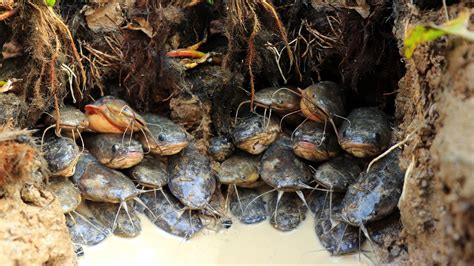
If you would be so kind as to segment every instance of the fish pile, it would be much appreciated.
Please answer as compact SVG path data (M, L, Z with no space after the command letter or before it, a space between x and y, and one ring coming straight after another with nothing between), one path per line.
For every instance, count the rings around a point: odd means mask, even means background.
M157 114L138 114L123 101L111 96L106 96L85 107L85 114L71 106L61 108L58 122L53 116L45 120L50 126L44 131L42 149L52 176L48 185L60 201L72 239L81 254L81 245L96 245L112 233L124 237L136 237L142 230L137 212L141 212L158 227L171 234L188 239L206 227L230 228L233 217L243 224L253 224L268 220L273 227L281 231L293 231L306 218L308 208L313 214L316 234L323 246L333 255L340 255L359 251L364 237L383 234L386 229L379 220L389 219L396 208L403 185L403 174L398 165L399 150L394 150L375 160L368 171L364 170L370 161L387 150L391 143L391 129L388 115L374 107L361 107L346 113L343 92L337 84L329 81L322 81L303 90L287 88L264 88L255 93L252 110L242 117L238 115L244 101L237 109L231 135L211 137L207 153L199 150L191 134L168 118ZM84 214L78 207L83 202L91 214ZM46 130L56 126L57 135L48 135ZM378 220L377 233L370 225Z

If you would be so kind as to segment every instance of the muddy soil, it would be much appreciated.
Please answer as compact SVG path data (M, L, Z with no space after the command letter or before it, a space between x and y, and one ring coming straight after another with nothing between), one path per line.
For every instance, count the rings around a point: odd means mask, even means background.
M44 161L37 151L36 147L30 143L31 139L26 132L2 129L0 135L1 142L0 149L0 265L74 265L76 261L73 248L65 222L65 218L57 200L51 192L47 191L43 184L43 180L47 175L44 169Z
M400 122L399 139L405 138L408 134L415 132L404 151L401 164L406 168L412 168L406 175L404 191L399 203L402 221L404 226L403 235L408 245L410 261L415 264L422 264L426 263L468 265L474 262L474 182L474 143L472 138L474 130L474 79L474 44L455 38L444 38L438 41L417 48L412 59L406 61L407 74L399 81L399 93L396 100L397 118ZM406 28L419 23L443 23L446 19L444 9L418 10L407 4L410 1L401 1L397 6L396 34L399 40L403 40ZM448 6L449 16L453 19L464 4Z

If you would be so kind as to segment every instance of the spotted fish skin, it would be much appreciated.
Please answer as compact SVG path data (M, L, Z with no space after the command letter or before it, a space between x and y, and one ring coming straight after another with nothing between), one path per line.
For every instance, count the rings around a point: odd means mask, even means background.
M163 193L156 193L156 196L153 192L143 193L139 197L150 210L145 210L140 206L135 207L141 212L144 212L145 214L156 226L169 233L186 239L190 238L203 229L203 224L197 213L184 210L184 205L179 202L167 189L163 189Z
M344 221L355 226L359 226L374 221L381 219L389 215L396 207L402 192L404 178L404 174L399 167L399 162L400 150L393 151L379 161L374 164L368 173L364 172L360 174L356 182L349 187L342 203L343 207L342 214Z

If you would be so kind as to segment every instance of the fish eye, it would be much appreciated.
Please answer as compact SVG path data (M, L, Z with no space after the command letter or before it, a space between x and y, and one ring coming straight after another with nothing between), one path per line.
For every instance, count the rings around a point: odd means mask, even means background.
M259 121L255 124L257 124L257 127L261 128L262 127L262 123Z
M343 130L342 134L343 138L345 138L349 135L347 134L350 134L350 128L345 129L347 130Z
M118 144L114 144L112 147L112 151L113 153L117 152L117 151L119 148Z
M164 134L159 134L158 139L160 141L164 141L165 139L165 138Z
M380 134L378 133L374 133L374 137L377 142L379 142L381 138Z
M312 94L312 98L316 99L317 98L316 94Z
M232 224L232 222L230 221L224 221L223 224L224 228L228 229L231 228Z

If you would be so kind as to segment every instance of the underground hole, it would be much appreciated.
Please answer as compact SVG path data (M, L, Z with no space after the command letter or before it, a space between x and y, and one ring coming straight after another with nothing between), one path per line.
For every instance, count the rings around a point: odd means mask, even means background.
M0 232L8 232L8 237L20 239L24 232L11 230L12 224L39 220L34 226L32 257L12 255L11 248L0 249L0 262L20 261L26 264L77 262L81 265L112 263L125 264L144 257L151 263L291 263L418 264L436 250L429 262L470 262L469 254L457 260L441 247L434 247L428 231L442 237L443 229L459 226L462 214L447 197L470 202L471 193L461 188L470 184L462 173L472 166L450 147L445 155L439 155L447 141L443 127L455 101L449 86L458 81L456 93L468 91L465 71L444 70L459 54L466 66L471 59L456 51L456 45L472 47L458 39L452 42L448 36L417 47L411 60L404 52L405 37L416 24L433 27L455 17L465 5L459 1L398 1L269 1L263 0L199 1L155 1L57 2L53 9L41 1L0 3L0 84L1 160L0 177L1 198L8 210L20 208L8 222L0 214ZM15 199L44 209L44 215L16 204ZM454 160L462 169L449 179L446 174ZM451 215L440 224L439 208ZM464 251L470 248L468 241L456 244ZM51 241L43 243L45 232L51 232ZM456 149L468 155L469 145ZM33 131L18 133L25 127ZM464 120L450 119L453 124Z

